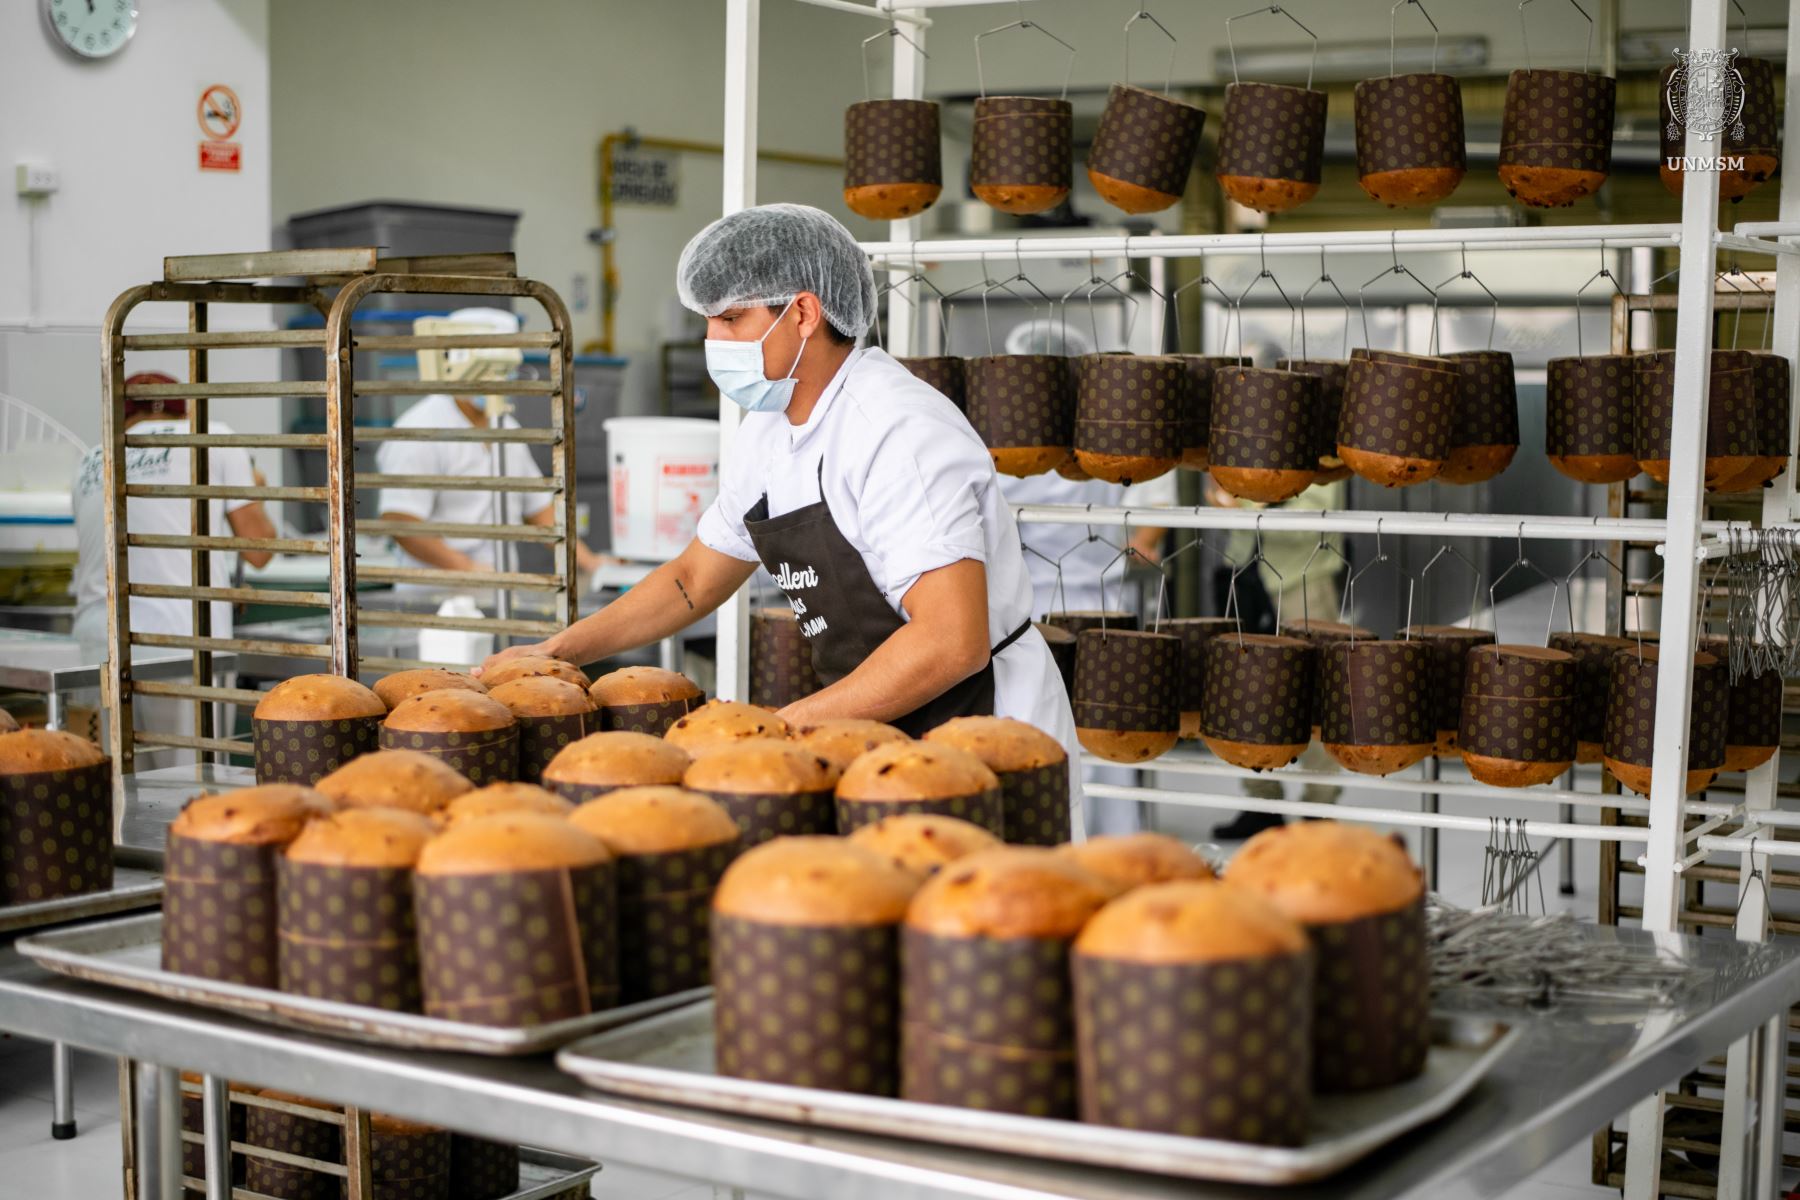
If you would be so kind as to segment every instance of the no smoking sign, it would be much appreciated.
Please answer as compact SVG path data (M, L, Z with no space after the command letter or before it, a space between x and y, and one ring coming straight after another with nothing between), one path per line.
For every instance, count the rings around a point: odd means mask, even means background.
M212 84L202 91L197 108L197 119L205 138L199 145L199 165L201 170L238 172L241 168L241 145L231 139L240 126L242 115L239 101L234 91L222 84Z

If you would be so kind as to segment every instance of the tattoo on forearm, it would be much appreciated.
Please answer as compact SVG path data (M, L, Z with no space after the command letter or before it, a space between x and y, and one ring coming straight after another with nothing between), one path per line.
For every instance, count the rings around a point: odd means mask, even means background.
M688 595L681 581L678 579L673 582L680 593L689 610L694 610L695 607L691 599Z

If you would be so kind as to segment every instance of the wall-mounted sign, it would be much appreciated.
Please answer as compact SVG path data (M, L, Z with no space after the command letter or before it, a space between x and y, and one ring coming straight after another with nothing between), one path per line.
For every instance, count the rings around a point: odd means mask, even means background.
M201 170L237 172L241 170L241 145L231 139L241 125L242 113L238 98L233 90L221 84L212 84L203 89L197 108L197 119L205 138L199 145L199 166Z
M676 207L679 199L679 157L674 154L621 146L615 152L612 164L611 194L615 204L657 207Z

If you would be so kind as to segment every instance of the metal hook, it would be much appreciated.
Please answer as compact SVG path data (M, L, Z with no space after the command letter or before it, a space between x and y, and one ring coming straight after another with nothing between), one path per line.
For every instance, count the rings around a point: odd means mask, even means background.
M1314 560L1322 550L1334 555L1346 570L1352 566L1347 557L1335 546L1328 541L1328 535L1321 531L1318 540L1308 558L1302 566L1300 574L1302 585L1300 589L1303 609L1303 622L1310 624L1309 589L1305 585L1305 581L1310 572Z
M1227 19L1225 25L1233 72L1233 83L1240 82L1231 25L1235 21L1258 15L1270 14L1284 16L1301 30L1311 40L1312 48L1306 87L1311 90L1315 72L1318 47L1318 36L1281 5L1273 3L1241 13Z
M1574 298L1576 316L1577 348L1579 357L1584 352L1582 339L1581 316L1581 298L1590 285L1603 278L1611 283L1617 295L1626 295L1625 291L1619 281L1610 269L1605 256L1606 252L1604 239L1600 239L1599 251L1601 267L1577 289Z
M1300 327L1301 359L1307 358L1306 299L1321 284L1328 285L1337 297L1344 314L1344 328L1339 358L1347 358L1350 327L1349 312L1350 303L1326 268L1326 251L1322 244L1319 248L1320 258L1320 275L1302 293L1298 307Z
M1358 302L1366 346L1371 347L1367 316L1366 292L1369 287L1387 275L1397 275L1410 280L1430 297L1434 305L1437 301L1436 292L1410 269L1398 261L1396 248L1394 252L1393 265L1378 272L1363 283L1358 292ZM1404 350L1405 335L1403 330L1401 334L1401 349Z
M1588 36L1584 50L1583 73L1588 72L1594 31L1594 20L1576 0L1570 0L1571 5L1588 22ZM1526 72L1531 71L1528 29L1524 11L1527 5L1535 0L1520 0L1518 7L1520 17L1525 67Z
M1624 570L1619 564L1600 551L1597 547L1593 547L1578 561L1565 577L1564 595L1570 633L1578 632L1573 605L1573 596L1574 584L1589 561L1598 561L1611 568L1618 574L1622 586L1628 583Z
M1446 542L1435 553L1419 573L1420 585L1424 586L1430 573L1440 560L1448 555L1462 562L1472 573L1472 591L1468 614L1464 622L1467 627L1473 629L1475 611L1478 605L1481 586L1482 572L1476 563L1450 543Z
M871 35L862 41L862 65L865 88L865 100L874 99L870 78L868 48L871 43L882 38L892 39L899 38L913 48L922 58L929 59L929 54L916 42L901 30L896 19L887 29Z
M1290 312L1290 341L1292 332L1292 324L1296 310L1294 303L1281 285L1277 276L1267 268L1265 255L1261 260L1261 269L1231 304L1236 318L1238 342L1238 357L1241 363L1245 358L1243 351L1243 333L1241 309L1243 302L1262 280L1268 280ZM1262 250L1263 242L1259 239L1259 254Z
M1485 347L1491 351L1501 304L1496 294L1467 267L1465 246L1460 271L1441 282L1433 291L1430 343L1427 354L1437 354L1440 343L1439 314L1440 305L1439 298L1441 291L1454 282L1464 279L1472 281L1491 301L1489 328Z
M1176 36L1145 8L1140 6L1124 26L1125 66L1123 81L1129 85L1131 76L1130 65L1131 31L1134 25L1140 21L1147 21L1165 36L1171 43L1168 62L1166 67L1164 93L1170 92L1172 85L1172 78L1178 43Z
M1431 27L1433 34L1433 46L1430 72L1435 74L1439 42L1439 28L1424 7L1421 0L1397 0L1390 9L1390 78L1396 74L1395 59L1395 15L1400 8L1410 5L1418 7L1421 15Z
M984 99L987 95L980 42L985 38L1014 29L1027 30L1037 30L1069 52L1060 97L1066 100L1076 51L1074 47L1037 22L1022 16L1014 21L974 35L974 50L977 64L979 93ZM1023 13L1022 3L1019 11Z
M1417 580L1386 553L1382 535L1382 517L1377 517L1375 530L1376 552L1372 560L1352 573L1346 583L1343 599L1340 603L1340 622L1349 623L1353 614L1357 611L1354 598L1356 585L1363 575L1381 565L1393 563L1395 574L1407 581L1407 597L1404 621L1400 627L1404 629L1410 626ZM1351 641L1355 642L1355 625L1351 625Z
M1496 637L1498 637L1498 603L1497 592L1502 583L1515 571L1528 570L1545 582L1550 583L1553 588L1543 641L1547 646L1554 621L1555 605L1560 591L1561 581L1530 561L1525 554L1523 539L1523 522L1520 522L1516 536L1516 559L1495 580L1489 588L1490 612Z
M1170 294L1169 298L1174 317L1176 347L1178 351L1181 343L1181 323L1179 299L1184 292L1195 287L1211 287L1228 309L1232 307L1232 298L1218 283L1203 273L1198 277L1175 288ZM1229 341L1229 315L1225 341Z

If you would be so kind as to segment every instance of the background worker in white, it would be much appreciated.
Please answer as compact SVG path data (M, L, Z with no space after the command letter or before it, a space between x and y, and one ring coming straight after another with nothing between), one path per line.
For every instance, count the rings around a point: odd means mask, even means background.
M774 204L726 216L694 237L681 256L677 281L684 304L708 317L708 367L723 393L747 409L721 478L720 492L686 551L606 608L538 646L502 652L489 665L527 649L583 663L667 637L718 606L762 564L780 581L803 626L825 687L782 711L801 724L835 716L888 720L917 732L964 712L991 712L1037 724L1077 753L1070 705L1047 646L1030 624L1031 590L1015 526L984 445L954 406L880 350L855 347L874 317L874 282L866 258L842 224L816 208Z
M442 523L552 526L557 522L555 492L497 492L474 489L385 488L380 495L382 519ZM390 441L379 444L376 467L382 474L456 476L469 478L507 476L543 477L527 445L516 443L500 445L460 441ZM422 535L394 537L405 566L460 571L501 569L501 543L486 539ZM452 396L438 393L423 396L394 422L396 428L461 429L489 427L489 417L483 397ZM518 333L520 319L510 311L475 307L451 313L451 322L497 333ZM578 569L586 575L601 565L604 558L577 540L575 548ZM484 374L466 368L487 365L479 362L451 364L456 378L504 378L504 368ZM519 422L509 414L501 418L501 428L519 428Z

